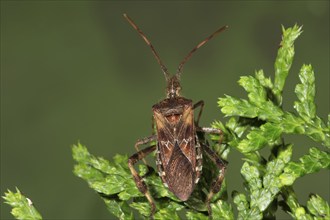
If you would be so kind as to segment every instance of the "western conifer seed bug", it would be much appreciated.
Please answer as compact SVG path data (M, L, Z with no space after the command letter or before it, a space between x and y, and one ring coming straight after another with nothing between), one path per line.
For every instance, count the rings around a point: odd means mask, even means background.
M144 158L149 154L156 150L156 163L159 175L164 185L178 198L182 201L188 200L200 178L202 170L202 151L204 151L219 169L219 174L213 183L206 199L206 204L210 217L212 218L210 203L212 196L220 190L224 178L227 162L223 160L211 149L205 144L200 142L197 136L197 132L216 134L222 135L221 130L212 128L201 127L198 125L204 105L202 100L193 105L192 100L180 96L180 79L184 64L189 60L194 52L216 35L225 30L227 26L222 27L216 31L192 49L179 65L176 74L171 76L151 43L131 18L124 14L124 16L129 23L139 34L150 48L161 68L167 81L166 98L152 107L153 115L153 120L156 124L156 134L136 141L135 147L138 152L131 156L128 161L128 165L138 189L145 195L151 207L151 211L150 218L153 218L156 208L155 203L144 181L134 168L134 164L141 160L146 163ZM142 150L139 150L139 146L145 144L152 143L156 140L156 145L149 146ZM194 110L199 107L200 108L196 121L194 118Z

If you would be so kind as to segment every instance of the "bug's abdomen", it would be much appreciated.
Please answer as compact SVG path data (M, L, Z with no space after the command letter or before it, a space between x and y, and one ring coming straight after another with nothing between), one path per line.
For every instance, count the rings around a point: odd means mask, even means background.
M185 201L189 198L191 194L194 189L195 183L195 176L196 174L192 164L191 163L181 150L178 144L179 143L175 143L172 155L171 155L170 159L166 165L162 166L163 172L161 172L163 181L166 183L170 191L174 193L180 200ZM162 161L162 158L159 159Z

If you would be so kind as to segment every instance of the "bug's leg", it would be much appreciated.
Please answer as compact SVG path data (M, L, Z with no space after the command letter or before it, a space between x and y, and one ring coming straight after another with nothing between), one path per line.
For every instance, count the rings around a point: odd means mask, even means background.
M153 115L151 120L152 124L151 122L152 131L152 135L155 135L155 130L156 132L155 127L155 120Z
M219 136L219 143L221 146L223 138L223 133L220 129L209 127L198 127L196 128L197 130L198 131L209 134L218 134Z
M138 140L135 144L135 146L134 146L137 152L140 152L139 146L142 145L146 144L155 140L156 140L157 136L153 134L152 136L141 139ZM149 168L149 166L146 160L145 159L145 155L142 159L143 163Z
M210 204L212 198L214 194L218 193L220 191L222 183L224 178L227 165L227 163L226 161L221 159L215 152L206 145L204 144L202 144L202 148L207 154L211 160L215 163L219 170L219 174L218 176L212 184L208 195L206 200L206 204L208 209L209 215L212 216L212 210Z
M199 121L203 110L204 105L204 101L202 100L200 100L200 101L194 104L193 109L195 109L200 106L200 110L198 116L197 115L196 125L199 125Z
M201 115L203 111L204 106L204 102L205 101L201 100L200 101L196 103L193 105L193 109L195 109L200 106L200 110L198 114L196 122L195 122L197 126L197 130L205 133L214 134L219 134L220 138L219 140L219 144L223 143L222 142L223 136L223 132L219 129L207 127L199 127L199 122Z
M134 180L139 191L145 195L151 207L150 219L151 218L152 219L156 209L155 203L147 187L147 186L140 175L137 172L134 167L134 164L141 160L156 149L156 145L152 145L154 146L150 146L134 154L128 159L128 165L131 172ZM142 140L146 140L148 139L144 139Z

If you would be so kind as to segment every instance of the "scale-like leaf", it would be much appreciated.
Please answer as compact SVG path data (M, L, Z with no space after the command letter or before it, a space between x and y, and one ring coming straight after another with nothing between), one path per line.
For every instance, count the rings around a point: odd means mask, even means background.
M197 212L188 211L186 214L187 220L209 220L208 216L205 215L201 213Z
M133 214L131 210L126 201L122 201L115 199L109 200L111 199L104 199L104 201L108 210L115 216L119 219L122 220L133 220L134 218Z
M257 79L251 76L242 76L238 82L248 93L249 101L255 105L258 106L262 105L266 100L266 93L265 89L260 83Z
M307 207L310 213L314 215L316 218L325 219L330 219L330 209L328 203L318 195L312 195L308 201L307 203Z
M168 202L165 202L160 205L160 207L156 213L154 217L155 220L180 220L180 218L177 213L179 211L183 209L184 207L184 206L172 201Z
M226 96L225 98L219 98L218 104L221 108L221 111L227 116L237 116L237 115L249 118L253 118L257 117L257 108L255 107L247 101L242 99L238 99L227 95Z
M129 206L135 209L142 215L146 217L150 216L151 208L149 203L147 202L143 202L139 201L137 202L132 202Z
M281 94L283 90L284 85L290 69L291 67L294 55L294 42L301 33L301 29L302 28L297 25L294 26L294 27L286 29L282 26L282 39L275 62L275 73L274 90L276 97L277 95L278 103L280 104L282 103L282 99Z
M225 220L233 220L235 219L234 216L231 205L228 203L224 201L220 200L219 199L216 203L212 204L211 205L213 217L214 220L218 219Z
M284 169L284 173L280 176L281 181L283 185L292 185L295 180L299 177L301 177L307 174L313 173L318 171L323 168L329 169L330 167L330 155L328 152L322 151L314 147L309 150L309 154L305 155L301 158L300 157L300 162L294 162L290 161L286 166Z
M315 94L315 79L313 70L311 65L303 65L303 66L300 71L299 76L301 83L296 86L295 91L299 101L295 102L294 106L299 115L303 118L308 122L310 122L315 118L316 114L316 106L314 102Z
M5 201L5 203L9 204L12 208L11 213L14 217L18 219L35 220L40 220L43 218L42 217L33 205L31 200L23 195L22 195L20 191L16 187L16 193L9 190L5 194L3 197Z
M275 125L276 124L270 123L266 123L260 127L253 130L248 134L246 139L242 140L238 145L237 148L243 153L247 153L255 151L265 147L266 143L270 145L275 143L275 142L280 136L282 132L282 128Z

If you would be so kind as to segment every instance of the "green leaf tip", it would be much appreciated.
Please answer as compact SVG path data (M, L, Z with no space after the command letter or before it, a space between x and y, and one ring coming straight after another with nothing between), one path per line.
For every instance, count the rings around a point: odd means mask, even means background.
M251 76L242 76L238 82L248 93L248 95L250 102L258 106L260 104L266 101L266 92L264 88L261 84L259 80Z
M291 28L289 28L285 29L282 25L282 39L275 62L275 71L274 90L278 103L281 104L282 102L282 97L281 95L284 87L285 81L287 77L292 64L293 59L294 55L294 42L298 37L301 33L302 26L295 25Z
M313 70L311 65L303 65L303 66L300 71L299 76L301 83L296 86L295 91L299 101L295 102L294 106L299 115L305 120L309 122L309 121L314 119L316 116L316 106L314 102L315 94L315 79Z
M316 217L318 219L330 219L330 210L329 205L324 199L317 195L311 195L310 198L307 203L307 207L310 213Z
M118 196L122 199L127 200L131 198L127 196L128 190L132 196L141 195L137 189L135 191L135 185L129 171L127 163L128 158L124 155L115 155L113 159L115 163L110 163L110 162L101 157L96 157L90 154L85 146L80 144L73 146L73 157L77 163L74 167L74 173L79 177L87 181L90 187L100 193L107 195L111 195L119 193Z
M5 203L9 204L12 208L11 213L14 217L18 219L35 220L40 220L43 218L42 217L33 205L32 201L21 193L17 187L16 189L16 193L9 190L7 191L3 197L5 201Z
M309 153L300 158L300 162L296 162L290 161L286 166L284 169L284 173L280 176L281 181L283 185L292 185L293 183L296 179L305 175L317 172L321 169L329 169L330 167L330 155L328 152L322 151L318 149L313 147L314 148L310 148Z

